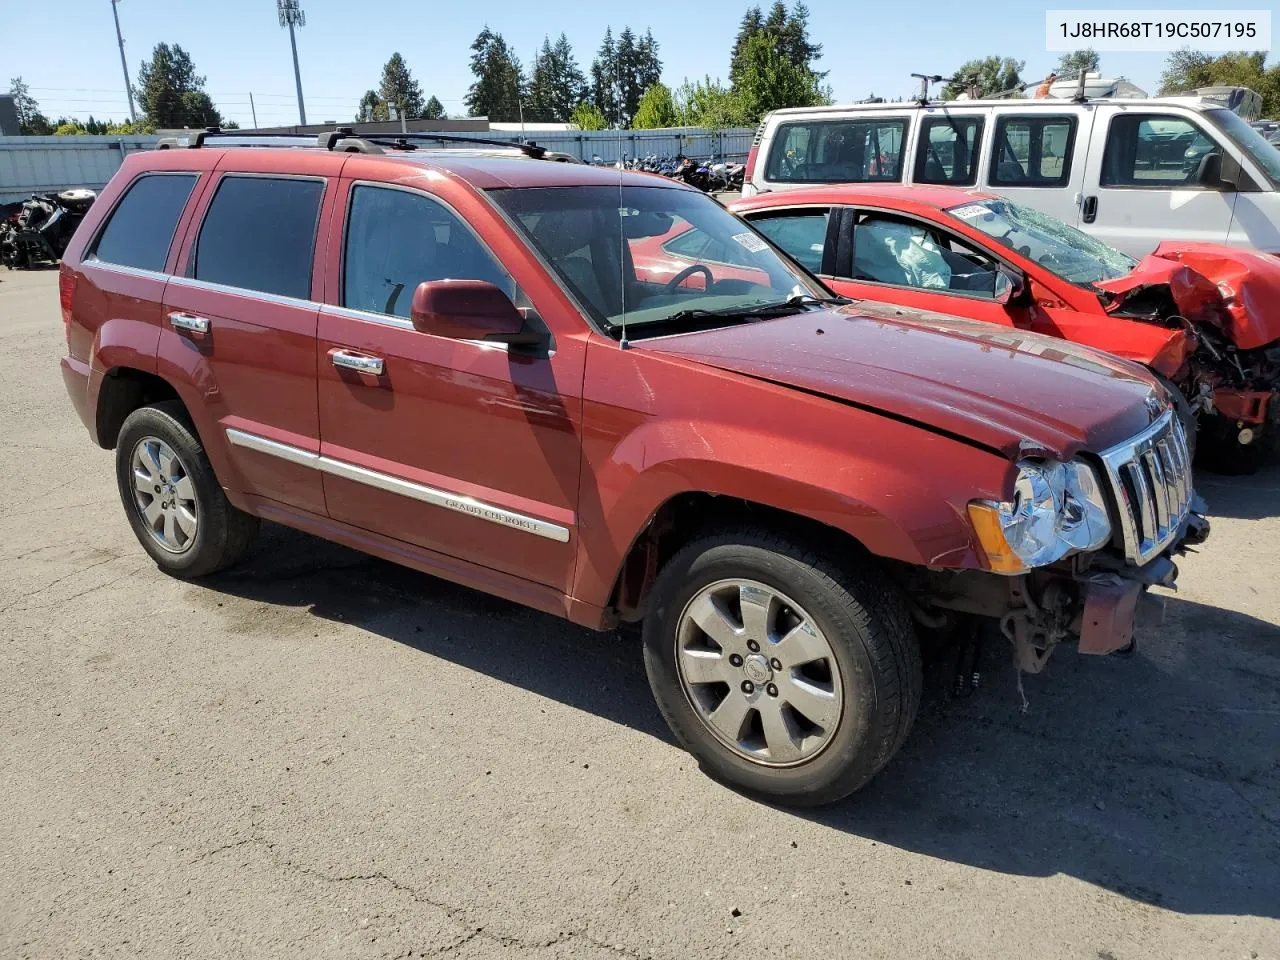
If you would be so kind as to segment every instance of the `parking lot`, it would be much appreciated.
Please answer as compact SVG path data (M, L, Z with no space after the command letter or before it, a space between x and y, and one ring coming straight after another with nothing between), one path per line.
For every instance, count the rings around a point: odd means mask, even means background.
M1280 947L1280 468L1243 478L1200 476L1215 531L1200 553L1187 557L1163 625L1144 630L1136 657L1093 659L1061 649L1042 676L1025 678L1025 713L1007 648L986 649L982 687L963 700L950 697L950 663L928 664L923 711L901 755L865 791L834 807L799 813L762 806L715 785L671 741L649 693L634 639L597 633L280 528L268 528L246 565L197 584L161 576L133 538L117 499L111 455L92 445L67 400L56 364L63 347L55 271L0 272L0 901L0 957L593 957L860 957L1278 958Z

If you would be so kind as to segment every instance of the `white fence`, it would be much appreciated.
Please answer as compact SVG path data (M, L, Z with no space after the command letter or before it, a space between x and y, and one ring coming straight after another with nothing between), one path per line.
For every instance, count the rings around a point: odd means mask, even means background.
M52 136L48 137L0 137L0 203L22 199L33 193L51 192L72 187L102 188L122 163L126 153L153 148L158 138L153 136ZM713 155L728 160L745 161L754 131L751 127L714 130L698 128L636 131L532 131L528 138L551 150L569 153L587 162L596 157L609 164L623 157L670 156L681 154L702 160ZM506 131L482 133L450 133L449 136L513 139Z

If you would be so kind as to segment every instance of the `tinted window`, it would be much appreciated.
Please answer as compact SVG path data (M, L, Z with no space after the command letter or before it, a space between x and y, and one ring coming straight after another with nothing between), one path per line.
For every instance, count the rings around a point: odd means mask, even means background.
M1181 117L1142 114L1119 116L1112 119L1108 132L1100 181L1102 186L1121 187L1172 188L1198 184L1200 166L1205 157L1221 153L1221 148L1190 121Z
M994 297L997 266L991 258L964 244L954 237L917 222L871 215L858 220L854 233L853 278L940 292L962 293L974 296Z
M783 124L773 138L766 170L766 180L785 182L835 182L898 181L902 174L902 151L908 121L904 118L877 118Z
M497 286L514 300L518 299L514 281L481 244L469 227L443 204L417 193L367 186L354 187L347 226L343 281L343 304L348 307L378 313L409 317L413 292L421 282L446 279L484 280Z
M1004 117L997 121L989 183L994 185L1043 187L1066 186L1069 180L1075 131L1075 117Z
M309 300L317 218L324 187L322 181L231 176L223 179L205 217L196 249L194 276L199 280Z
M805 210L807 211L772 215L752 218L753 225L796 260L812 272L817 273L821 272L828 225L829 214L828 210Z
M960 185L972 185L976 184L982 126L982 119L978 117L926 117L922 122L913 180L922 183Z
M93 254L97 259L111 263L155 271L163 270L178 221L197 179L195 174L144 175L135 181L111 216L96 245Z

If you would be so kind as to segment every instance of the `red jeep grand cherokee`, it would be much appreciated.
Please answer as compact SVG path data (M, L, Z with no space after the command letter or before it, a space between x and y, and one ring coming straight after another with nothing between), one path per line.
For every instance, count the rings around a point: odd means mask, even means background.
M660 178L536 159L539 151L420 150L332 134L304 149L216 148L217 138L128 158L78 231L61 266L61 303L69 351L61 366L72 401L97 444L115 450L122 504L141 543L167 573L194 578L233 564L249 547L262 517L600 629L643 619L645 663L656 699L676 735L710 773L745 791L795 803L829 802L865 784L900 747L916 713L922 681L915 623L938 629L960 614L998 619L1023 670L1037 670L1056 643L1076 639L1082 651L1102 654L1130 645L1136 602L1147 585L1173 583L1172 551L1202 538L1182 429L1163 388L1136 365L1057 340L909 309L869 319L842 302L705 194ZM637 277L630 246L667 233L678 220L705 236L706 255L663 283ZM741 249L751 272L729 276L710 250Z

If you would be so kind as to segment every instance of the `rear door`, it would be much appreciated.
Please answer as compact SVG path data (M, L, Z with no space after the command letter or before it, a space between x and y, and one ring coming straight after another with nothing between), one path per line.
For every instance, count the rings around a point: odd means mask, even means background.
M992 192L1003 195L1054 216L1072 225L1078 224L1080 201L1085 181L1085 169L1094 110L1073 109L1069 104L1059 110L1046 108L1016 112L996 111L991 118L991 140L987 155L986 184Z
M324 176L285 176L263 173L225 172L209 187L178 272L166 287L158 372L199 386L201 411L220 435L205 442L223 444L233 473L219 478L233 490L322 515L325 511L322 483L314 462L320 445L316 398L315 340L318 311L313 265L327 182Z
M1238 194L1200 183L1200 171L1225 149L1215 138L1209 124L1193 112L1128 105L1105 105L1097 108L1096 131L1087 161L1087 183L1079 227L1135 258L1151 252L1163 239L1226 243Z

